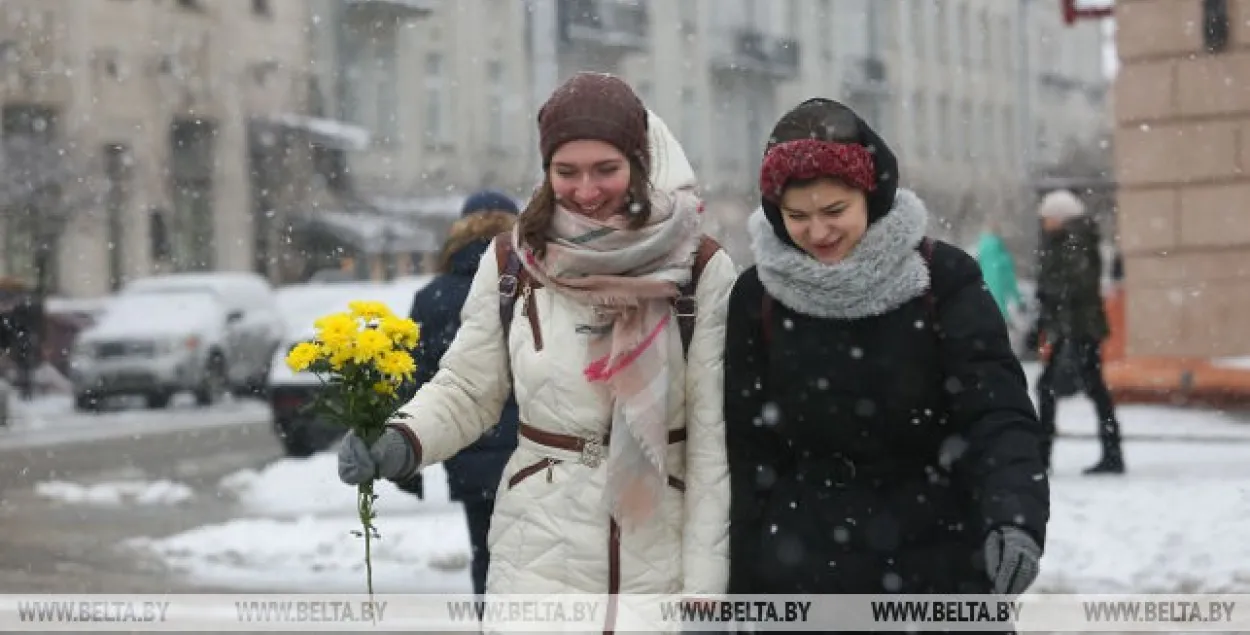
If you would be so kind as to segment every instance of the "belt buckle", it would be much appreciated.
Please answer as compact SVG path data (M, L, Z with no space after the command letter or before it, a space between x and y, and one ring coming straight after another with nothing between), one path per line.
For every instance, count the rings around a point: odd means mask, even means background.
M598 439L589 438L591 439L584 439L579 462L591 468L597 468L602 462L606 456L604 443Z

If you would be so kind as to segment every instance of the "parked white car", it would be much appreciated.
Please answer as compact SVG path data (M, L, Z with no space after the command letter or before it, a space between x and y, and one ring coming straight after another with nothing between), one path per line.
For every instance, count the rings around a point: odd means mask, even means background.
M298 343L311 340L315 336L314 321L321 316L334 312L345 311L352 300L367 300L384 302L396 315L407 316L416 292L430 280L429 276L406 278L389 283L364 282L292 285L278 289L279 304L289 328L282 346L275 352L270 372L268 394L274 418L275 433L290 457L305 457L329 448L344 434L345 428L324 420L309 408L322 387L321 380L311 372L294 373L285 363L285 355Z
M70 367L76 407L81 410L97 410L105 398L121 395L142 395L150 408L165 408L176 393L191 390L199 405L209 405L221 398L227 389L226 360L229 314L215 295L203 292L122 295L114 298L97 323L82 332L73 346Z
M225 337L222 347L228 386L240 394L263 394L272 359L286 330L274 288L266 279L255 273L243 272L204 272L171 274L140 279L129 283L122 289L122 295L144 295L186 292L205 292L214 294L227 312L228 319Z

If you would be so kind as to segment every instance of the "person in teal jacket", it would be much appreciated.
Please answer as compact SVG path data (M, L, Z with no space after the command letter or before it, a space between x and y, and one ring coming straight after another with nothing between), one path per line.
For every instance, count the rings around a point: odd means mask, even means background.
M978 242L977 255L984 279L1002 314L1010 321L1011 315L1009 311L1011 306L1021 304L1021 297L1018 288L1013 259L1001 238L994 232L992 227L988 227L982 233Z

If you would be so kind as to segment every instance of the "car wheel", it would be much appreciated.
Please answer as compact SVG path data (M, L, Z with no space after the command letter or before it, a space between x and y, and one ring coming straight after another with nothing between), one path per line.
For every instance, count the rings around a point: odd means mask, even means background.
M154 391L145 395L146 404L149 409L162 409L168 407L173 396L171 392L167 391Z
M319 449L315 440L311 439L307 429L302 427L290 429L279 430L279 439L288 457L295 458L306 458L317 453Z
M222 399L227 389L227 378L224 359L219 353L213 353L209 359L205 374L200 385L195 391L195 398L198 406L207 407Z
M79 411L90 412L100 412L102 405L102 401L97 395L90 393L81 393L75 395L75 409Z

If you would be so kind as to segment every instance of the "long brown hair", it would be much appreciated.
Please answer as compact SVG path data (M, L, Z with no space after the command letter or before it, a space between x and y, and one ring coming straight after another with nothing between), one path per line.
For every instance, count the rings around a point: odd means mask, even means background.
M549 230L558 200L547 172L544 176L542 183L518 218L520 244L530 247L538 258L544 256L549 238ZM635 230L642 228L648 223L652 212L650 197L651 187L647 171L640 161L631 157L629 161L631 173L625 204L627 208L637 204L637 212L623 210L629 217L628 229Z

